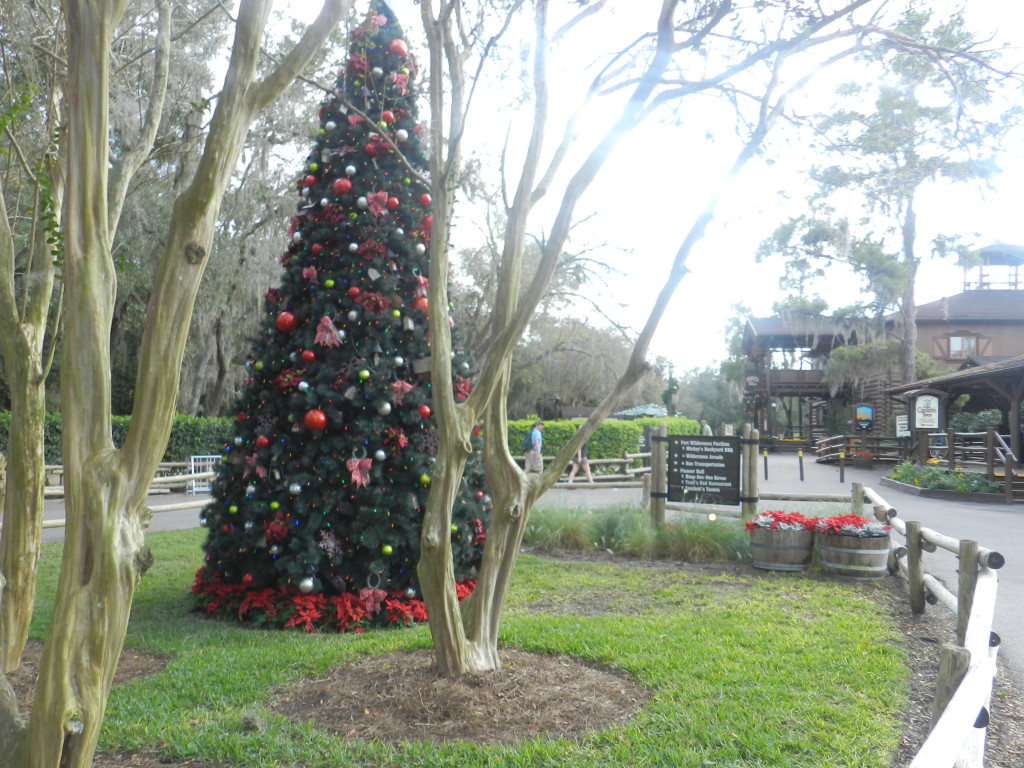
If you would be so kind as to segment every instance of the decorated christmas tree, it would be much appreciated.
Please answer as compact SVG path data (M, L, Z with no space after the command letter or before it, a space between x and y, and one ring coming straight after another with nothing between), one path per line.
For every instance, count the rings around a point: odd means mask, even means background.
M426 288L428 283L431 216L428 167L419 140L424 127L417 122L416 63L391 12L383 2L373 2L368 18L352 32L348 61L338 74L335 92L320 105L320 129L298 184L298 212L292 217L281 285L265 293L263 327L247 365L249 374L238 403L235 438L227 447L200 522L207 527L206 557L193 589L199 604L211 613L229 613L260 622L343 629L375 620L404 622L423 617L415 580L421 522L437 447L437 432L432 414ZM453 519L452 539L457 575L468 581L478 563L490 508L478 456L470 460ZM452 358L452 383L457 399L465 399L471 389L473 362L458 350Z

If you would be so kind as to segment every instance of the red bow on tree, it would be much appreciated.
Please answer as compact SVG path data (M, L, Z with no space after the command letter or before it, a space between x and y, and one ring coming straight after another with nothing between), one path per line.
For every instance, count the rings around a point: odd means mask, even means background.
M393 394L394 403L397 405L402 405L405 395L414 388L413 384L400 380L392 382L391 387Z
M371 213L376 216L383 216L387 211L387 205L388 193L383 190L367 195L368 206Z
M329 316L323 316L318 325L314 343L330 347L335 346L340 346L341 342L340 334L334 325Z
M372 459L368 458L359 459L355 458L347 460L346 465L351 474L352 482L358 487L367 487L369 480L369 471L372 464Z

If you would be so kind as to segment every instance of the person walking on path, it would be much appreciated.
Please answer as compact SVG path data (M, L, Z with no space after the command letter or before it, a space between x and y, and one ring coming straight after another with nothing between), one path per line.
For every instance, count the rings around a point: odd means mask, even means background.
M571 462L571 467L567 482L572 483L577 472L582 468L587 479L588 483L594 483L591 473L587 453L587 443L583 443L577 450Z
M533 472L541 473L543 469L542 453L543 439L542 433L543 427L543 422L538 420L533 425L530 434L530 440L531 448L525 455L526 474Z
M710 426L707 421L702 419L700 422L701 428L701 436L713 436L713 432Z

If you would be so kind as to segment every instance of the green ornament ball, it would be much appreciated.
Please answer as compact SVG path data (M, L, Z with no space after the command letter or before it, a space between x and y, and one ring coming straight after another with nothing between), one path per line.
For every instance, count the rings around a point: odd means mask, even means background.
M370 372L365 369L359 371L358 375L360 380L364 381L370 378Z
M262 361L255 361L254 366L255 370L259 371L263 370L264 365L263 365Z
M231 514L235 514L239 511L237 505L232 505L228 507L228 512Z
M458 532L458 527L457 525L453 523L450 527L451 531L453 534Z
M275 510L279 509L280 505L278 501L272 501L269 506L271 510Z
M336 282L332 279L326 279L324 282L324 286L327 288L333 288Z
M317 171L319 167L318 163L314 162L313 162L309 164L309 170L313 172Z
M396 318L402 317L401 316L401 311L397 309L393 309L392 312L392 316Z
M390 556L393 552L392 546L388 545L383 545L381 548L381 553L386 556Z
M426 486L430 484L431 480L430 476L424 473L420 475L419 481L422 485Z

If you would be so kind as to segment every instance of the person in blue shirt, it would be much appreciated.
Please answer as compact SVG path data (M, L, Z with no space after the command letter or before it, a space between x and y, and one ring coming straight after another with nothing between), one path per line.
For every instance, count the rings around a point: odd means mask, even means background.
M533 424L530 435L531 449L525 453L525 468L527 473L535 472L539 473L543 471L542 452L543 438L542 434L543 426L543 422L539 420Z

